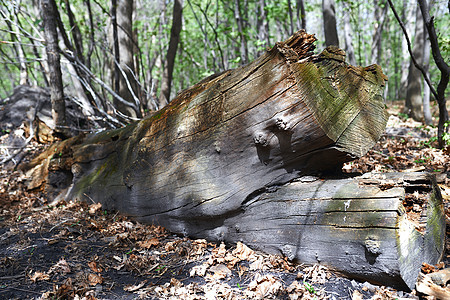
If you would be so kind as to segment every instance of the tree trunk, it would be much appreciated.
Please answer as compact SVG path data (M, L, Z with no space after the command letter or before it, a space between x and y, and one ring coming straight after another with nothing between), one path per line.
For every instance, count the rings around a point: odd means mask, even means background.
M175 0L174 3L173 14L173 18L171 30L171 34L169 43L169 47L167 53L165 65L161 82L160 105L165 106L170 100L170 96L173 71L176 54L179 41L179 37L182 25L182 18L183 0Z
M424 120L425 124L430 125L432 125L432 119L430 103L430 95L431 97L430 88L424 78L423 80L423 110ZM426 43L428 34L425 33L425 44L423 50L423 65L427 75L427 77L430 77L429 66L430 60L431 48L428 42L427 41Z
M378 4L379 0L374 0L374 5L375 9L374 14L374 19L376 20L375 25L375 30L372 39L371 55L371 59L372 63L380 63L381 58L382 44L382 34L384 25L387 15L387 11L388 7L387 3L384 3L384 7L382 9Z
M54 124L53 130L55 135L64 138L68 133L66 121L65 106L60 60L60 55L58 45L57 25L55 20L56 12L56 5L54 0L42 0L41 3L42 16L43 20L46 43L46 47L49 75L49 82L51 94L52 112L52 116Z
M70 2L67 0L64 1L67 12L68 17L71 30L70 30L72 37L75 52L75 56L83 63L85 62L84 59L83 42L82 35L77 22L76 23L75 17L71 9Z
M241 210L232 215L224 216L217 221L217 228L205 227L195 235L216 240L219 233L224 241L241 241L252 247L271 253L283 254L290 259L307 264L319 263L353 277L404 290L413 289L423 262L435 265L444 255L445 235L445 218L443 204L439 189L434 178L424 173L389 173L343 179L319 179L307 176L297 181L281 187L275 191L268 191L242 204ZM405 198L413 197L413 193L420 194L428 200L427 207L422 213L422 219L411 222L402 204ZM191 217L198 222L198 218Z
M269 34L268 27L267 12L265 8L265 0L259 0L257 4L257 23L256 25L258 37L259 40L264 43L265 48L269 47L270 43L270 39ZM265 52L265 49L263 50L258 51L258 56Z
M449 119L447 107L446 102L445 92L449 83L450 77L450 67L445 61L441 53L438 42L438 39L434 25L433 19L430 15L428 6L426 2L422 0L418 0L419 5L428 34L429 38L434 61L436 64L441 74L439 82L436 89L433 93L438 103L439 109L438 136L438 141L441 148L445 146L444 139L444 130L448 133L449 127L445 128L445 124L447 123Z
M303 0L297 0L297 26L301 29L307 30L306 29L306 15L305 11L304 4Z
M344 7L344 31L345 49L347 57L348 62L352 65L356 65L356 59L352 41L352 32L350 20L350 6L345 3L343 3Z
M114 105L119 111L124 119L130 118L135 119L141 117L140 108L139 110L140 102L138 97L135 67L134 64L134 54L135 44L133 40L132 22L133 6L134 1L122 0L112 0L112 6L111 13L113 32L113 38L114 60L112 63L114 66L113 78L115 92L128 103L125 103L116 97L114 99Z
M408 77L409 65L411 60L408 51L408 46L405 38L402 35L402 48L401 46L402 51L401 72L400 87L399 96L401 99L405 99L408 82ZM416 4L411 4L409 8L407 3L411 3L407 0L403 0L402 20L406 27L407 32L412 36L412 32L414 29L413 24L414 26L414 18L416 15L416 11L418 8Z
M287 1L288 5L288 10L290 21L290 30L289 34L292 35L294 32L294 25L293 14L291 2L290 0Z
M421 87L422 77L421 72L416 68L414 64L411 59L409 69L407 91L406 90L405 112L412 118L417 121L422 121L423 117L422 102L422 91ZM417 9L416 16L416 23L414 43L413 47L412 52L418 64L422 65L423 61L424 35L424 23L419 9Z
M234 10L236 22L238 26L238 31L240 38L240 50L241 64L247 64L248 62L248 51L246 35L244 31L244 21L242 17L241 10L241 5L240 0L235 0L235 8L234 6L235 12Z
M324 26L325 42L326 46L335 46L339 47L339 41L337 31L335 12L335 4L334 0L322 0L323 18Z
M342 50L330 46L318 55L313 55L315 37L300 31L284 42L279 42L270 50L248 65L211 76L181 93L163 109L144 119L120 129L84 136L79 136L51 146L28 166L28 189L44 186L50 196L101 202L105 209L116 209L141 221L161 225L178 234L232 242L241 241L264 251L284 254L290 259L310 264L319 262L355 277L405 289L413 286L422 262L436 263L443 251L443 210L439 191L432 179L401 174L394 175L384 174L377 177L345 179L318 179L307 175L340 168L342 163L363 155L371 148L385 129L387 115L381 95L386 79L378 66L354 67L345 63ZM409 194L414 184L431 192L428 201L426 233L419 233L407 219L402 206L407 186Z
M217 204L217 209L238 207L243 200L249 199L264 188L283 184L301 175L338 168L345 162L364 155L375 143L384 131L387 117L382 97L382 91L386 78L377 65L364 68L344 64L343 51L335 48L328 48L318 55L313 55L315 37L300 31L285 42L281 42L253 62L243 67L212 76L178 95L168 106L139 122L131 124L122 129L76 138L71 143L83 139L82 144L69 146L77 171L73 175L70 195L77 198L87 195L111 208L115 208L136 216L147 216L148 222L153 220L151 214L164 212L157 207L167 202L168 221L180 218L181 206L212 201Z

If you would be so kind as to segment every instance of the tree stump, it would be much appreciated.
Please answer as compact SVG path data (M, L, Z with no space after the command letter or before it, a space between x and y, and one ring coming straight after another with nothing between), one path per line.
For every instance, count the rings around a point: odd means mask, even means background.
M342 163L363 155L373 146L385 129L387 117L382 97L382 92L386 78L377 65L364 68L350 66L344 62L345 52L334 47L328 47L321 54L313 55L315 37L300 30L287 40L278 44L250 64L209 77L178 95L168 106L146 118L124 128L70 139L53 145L28 165L29 189L44 185L51 196L102 202L104 208L118 210L144 222L159 224L174 232L188 236L235 242L240 240L256 248L283 253L291 259L311 263L320 261L340 271L369 280L411 288L424 255L431 264L435 260L434 248L441 249L441 239L437 239L442 229L436 225L436 236L420 236L406 220L401 208L402 193L400 188L379 191L375 188L359 189L360 184L350 179L285 184L303 176L341 167ZM441 217L438 209L433 216ZM432 238L430 244L422 241Z

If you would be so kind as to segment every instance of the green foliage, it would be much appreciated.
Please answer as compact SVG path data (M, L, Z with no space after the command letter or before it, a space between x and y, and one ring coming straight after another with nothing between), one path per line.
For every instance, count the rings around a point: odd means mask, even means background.
M307 291L313 294L317 293L316 292L313 286L307 282L304 281L303 283Z
M444 145L449 146L450 144L450 133L448 132L448 128L450 124L450 121L448 121L444 123L444 132L442 136L442 137L444 144Z
M290 33L289 1L293 14L294 30L297 30L297 1L279 0L266 0L264 8L257 0L241 1L241 12L244 26L241 34L238 29L235 13L235 1L215 0L185 0L183 10L183 24L174 69L172 87L172 97L179 91L193 85L204 77L227 69L239 67L244 61L241 51L241 36L245 38L250 62L277 42L286 39ZM0 67L4 75L0 79L0 98L5 98L19 84L21 68L18 57L19 45L22 50L30 84L41 86L45 86L41 63L45 58L42 31L42 19L39 14L38 1L25 0L19 1L15 0L7 1L2 0L0 8L2 20L0 24ZM157 96L161 80L170 37L172 18L173 0L154 0L152 1L135 1L136 7L133 23L134 36L136 40L135 60L139 71L136 75L142 87L142 97L146 99ZM83 45L83 58L90 63L90 71L105 83L111 85L111 74L108 70L111 65L111 46L107 38L111 33L110 8L111 2L103 0L89 1L92 11L93 29L88 18L87 1L81 0L68 1L75 18L76 24L81 32ZM377 1L336 0L336 11L338 24L338 34L343 38L343 11L348 9L350 16L352 41L358 65L368 65L372 63L371 52L374 28L380 25L378 20L374 18L374 12L377 5L381 11L386 1ZM393 99L397 96L403 67L409 58L402 55L402 42L404 38L399 26L393 19L392 12L388 9L388 20L383 24L382 49L379 63L388 77L388 98ZM431 15L435 16L435 25L444 59L448 62L450 55L450 39L447 33L450 21L446 16L443 2L437 2L432 9ZM318 37L318 51L323 45L321 0L305 1L307 30ZM70 24L65 0L56 0L58 10L68 38L73 45L74 41L72 34L74 30ZM67 94L75 93L67 68L67 60L63 60L62 66ZM439 72L433 62L430 66L431 80L436 84ZM99 86L95 86L97 95L112 98ZM402 12L404 1L394 0L394 5ZM407 2L407 10L416 4L413 2Z
M404 113L400 112L399 114L398 112L398 116L403 119L407 120L409 117L410 116L406 113Z

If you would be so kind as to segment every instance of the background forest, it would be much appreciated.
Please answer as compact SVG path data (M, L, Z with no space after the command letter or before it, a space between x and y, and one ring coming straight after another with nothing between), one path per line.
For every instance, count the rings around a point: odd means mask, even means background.
M3 75L0 79L0 98L8 97L15 86L25 84L43 87L49 87L50 78L45 48L46 38L44 31L45 16L54 15L54 25L58 30L57 42L61 53L61 65L64 94L82 107L84 113L92 119L107 117L109 127L116 127L163 106L179 92L207 76L248 63L278 41L282 41L301 28L317 36L317 52L325 48L325 43L337 44L347 52L347 60L350 64L366 66L378 62L389 79L385 94L387 101L416 97L419 106L410 103L405 113L418 120L423 120L422 99L430 99L430 92L420 73L412 64L405 37L386 0L361 1L339 0L335 1L267 0L159 0L145 1L59 0L53 1L25 0L1 1L0 14L0 67ZM430 75L434 87L438 84L440 74L430 54L429 43L418 3L412 0L393 0L394 5L412 42L413 52ZM430 13L434 18L439 44L444 59L448 64L450 53L448 1L440 0L430 2ZM419 87L407 94L408 84L418 81ZM327 32L337 32L337 37L327 43ZM425 105L425 122L432 123L428 110ZM431 112L437 115L436 103L432 101ZM51 5L48 11L44 11L43 2Z
M367 174L378 181L377 173L435 174L445 206L446 236L450 236L450 139L448 115L450 60L450 0L436 0L149 0L0 0L0 222L0 299L130 299L134 297L157 299L211 299L215 297L231 299L279 298L302 299L402 299L423 295L436 296L428 284L416 287L411 293L343 278L320 265L292 264L290 258L257 253L241 243L232 246L176 235L160 226L145 225L99 203L87 194L88 202L72 201L65 196L53 198L58 188L64 196L85 170L93 170L92 182L120 178L128 197L113 196L128 206L131 200L148 201L147 195L155 191L141 183L164 182L163 189L175 190L179 185L209 192L211 185L199 186L179 180L193 173L215 179L202 170L216 169L226 189L233 191L257 181L242 203L251 207L254 197L267 190L255 166L265 165L266 145L261 135L247 142L254 150L256 164L250 166L233 159L233 164L217 165L191 160L189 155L201 147L188 147L187 155L176 156L180 148L164 145L153 153L160 160L150 167L132 163L124 170L116 153L140 154L152 148L129 142L142 135L127 136L134 127L100 132L97 147L80 147L76 143L89 140L81 132L97 132L120 127L151 114L158 120L165 110L155 113L181 92L204 78L248 63L301 28L316 36L316 54L333 44L346 51L348 64L366 66L377 63L389 78L384 91L389 118L379 141L363 157L345 163L342 169L345 177ZM398 210L389 207L388 214L398 218L401 206L414 224L411 232L424 230L428 204L424 191L432 188L420 181L420 189L409 189L401 202ZM363 237L361 249L364 265L348 264L357 270L380 255L375 237ZM142 145L159 146L174 132L173 127L155 126ZM450 265L450 242L448 238L442 263L436 266L424 265L420 274L433 274ZM25 171L32 157L47 157L44 171L39 173ZM361 113L361 119L382 117L383 102L379 101L378 110ZM210 151L223 162L226 152L215 142ZM382 191L400 188L391 180L378 182ZM202 128L197 135L212 144L214 136ZM197 114L212 119L218 105ZM267 191L277 191L280 176L268 183ZM450 292L450 281L429 285ZM277 119L273 130L287 130L283 119ZM357 214L358 230L366 226L358 210L348 210ZM239 130L225 132L227 137L240 130L244 120L233 117ZM306 247L320 245L324 237L317 235L317 241L308 241ZM227 139L226 143L242 152L237 146L239 139ZM48 146L57 139L77 134L74 138ZM101 194L115 193L119 189L102 187ZM209 224L213 218L206 213L200 224ZM158 178L174 176L176 185ZM344 197L343 208L346 213L351 201ZM374 277L385 269L374 266ZM251 180L239 175L239 170L252 176ZM245 102L240 94L232 104ZM370 223L369 229L388 226ZM391 235L398 241L415 240ZM159 143L153 143L153 134L159 134ZM325 149L323 143L304 139ZM218 203L209 198L199 204ZM114 145L133 145L128 148L108 147ZM411 54L424 71L415 67ZM422 246L414 251L426 253L427 249ZM160 172L153 178L147 170ZM222 174L231 169L229 180ZM190 206L184 204L166 212ZM307 176L304 183L310 183L312 176ZM187 165L199 168L191 172ZM414 262L418 274L421 265ZM339 227L331 221L326 226ZM358 85L364 93L372 93ZM234 212L222 215L235 217ZM85 184L92 190L95 184Z

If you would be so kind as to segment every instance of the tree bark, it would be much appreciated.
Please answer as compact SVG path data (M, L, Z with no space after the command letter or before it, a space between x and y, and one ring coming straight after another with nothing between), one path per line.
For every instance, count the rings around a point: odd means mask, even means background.
M64 95L60 62L60 55L59 51L56 19L56 5L54 0L42 0L41 3L42 16L44 24L44 28L46 43L46 47L49 75L49 82L51 94L52 112L52 116L54 124L53 130L55 135L63 138L68 135L66 120Z
M120 77L119 96L136 105L133 107L122 107L117 100L116 103L122 112L133 118L142 117L139 108L138 89L135 64L134 65L135 44L133 41L133 13L134 1L126 0L118 0L117 15L117 19L118 31L117 35L120 49L119 56Z
M322 4L323 18L324 26L325 42L326 46L335 46L339 47L339 41L337 31L335 12L335 4L334 0L322 0Z
M294 25L293 14L291 2L290 0L287 1L288 5L288 10L290 21L290 30L289 34L292 35L294 32Z
M450 67L445 61L440 51L438 40L434 25L433 19L430 15L428 6L426 2L422 0L418 0L420 9L422 13L423 19L429 36L433 58L441 74L439 82L435 92L430 86L430 88L433 92L438 103L439 109L438 138L440 148L444 146L443 134L446 129L447 133L449 129L448 126L445 130L445 124L449 119L448 112L446 104L445 92L449 82L450 78ZM449 7L450 10L450 4Z
M352 31L350 21L350 6L346 5L346 3L343 3L345 7L344 8L344 31L345 49L347 57L348 62L352 65L356 65L356 59L352 41Z
M303 0L297 0L297 26L301 29L307 30L306 29L306 15L305 11L304 4Z
M75 54L82 63L84 63L83 42L82 35L77 22L76 23L75 17L71 9L70 2L67 0L64 1L67 12L68 17L71 30L70 31L72 35L73 44L74 46Z
M400 87L399 96L402 100L406 98L406 94L408 82L409 66L410 60L411 62L410 56L408 52L408 45L406 39L402 38L402 51L401 72ZM410 33L410 37L414 29L413 25L415 25L413 21L416 14L417 7L415 4L408 6L409 1L403 0L402 18L401 19L405 25L406 31Z
M379 7L378 0L374 0L374 5L375 9L374 14L374 18L376 21L375 26L375 30L372 39L371 55L371 59L372 63L380 63L381 58L382 44L382 38L381 38L385 21L387 16L387 12L388 6L385 2L383 8Z
M239 240L268 252L282 253L291 259L310 264L319 262L355 277L405 289L412 288L422 261L433 263L442 255L443 210L439 192L431 178L414 179L385 174L376 178L344 179L319 179L309 176L340 168L342 163L364 155L384 131L387 119L382 93L386 78L378 66L354 67L345 63L343 51L331 46L318 55L312 54L314 37L301 30L287 40L278 44L250 64L209 77L181 93L163 109L124 128L70 139L53 145L28 165L28 189L44 186L51 197L100 201L105 209L116 209L141 221L161 225L176 233L194 237L235 242ZM413 182L433 191L429 199L427 233L422 235L406 219L402 206L406 187L411 187Z
M423 117L422 102L422 90L421 86L422 78L420 70L418 70L414 64L411 59L408 76L408 83L406 92L405 111L410 117L417 121L422 121ZM418 64L422 66L423 60L423 51L425 39L424 33L424 23L419 9L417 9L416 16L416 22L414 43L412 53Z
M427 83L425 79L423 79L423 110L424 120L425 124L430 125L432 125L432 119L430 103L430 97L431 95L430 88ZM425 34L425 44L423 50L423 64L426 74L427 77L430 77L429 66L430 60L431 48L428 42L427 43L427 38L428 34Z
M248 62L248 52L247 41L246 36L244 30L244 21L242 17L240 0L235 0L235 8L234 6L235 12L234 11L235 15L236 22L238 26L238 30L240 38L240 50L241 64L247 64Z
M180 33L182 25L182 18L183 0L175 0L174 3L173 14L173 18L171 30L171 34L163 74L161 82L160 103L163 106L170 102L170 98L171 86L174 66L177 49L180 37Z
M315 37L300 31L286 41L279 43L259 58L244 67L214 75L180 94L166 107L141 121L121 129L74 139L83 141L79 146L71 145L70 150L81 172L74 172L70 196L81 197L86 194L112 208L116 208L133 215L147 215L150 222L153 209L157 211L161 201L166 201L173 210L171 218L178 218L179 208L193 200L201 202L211 199L221 207L233 207L265 188L285 183L301 175L338 168L345 162L364 155L375 143L384 131L387 117L382 97L382 91L386 78L376 64L365 68L348 66L344 61L343 51L336 48L328 48L318 55L313 55Z

